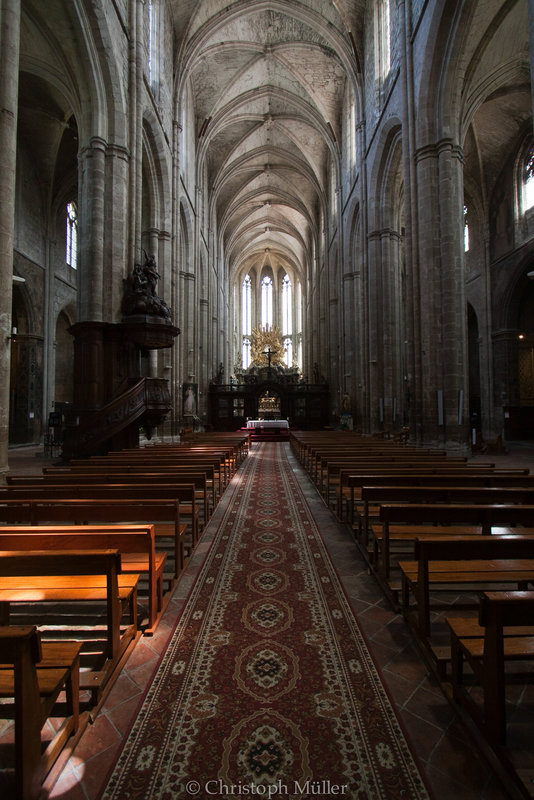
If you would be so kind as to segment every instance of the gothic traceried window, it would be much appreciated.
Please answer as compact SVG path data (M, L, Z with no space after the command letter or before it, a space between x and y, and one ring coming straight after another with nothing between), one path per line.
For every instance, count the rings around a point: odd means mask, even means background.
M251 355L251 341L249 337L244 337L242 347L242 365L243 369L247 369L250 365Z
M261 282L261 323L262 327L268 326L272 326L273 322L273 282L271 278L265 275Z
M240 369L247 370L255 358L254 351L254 337L257 329L278 328L284 353L281 357L288 368L295 366L302 368L302 305L303 301L301 283L292 276L279 268L275 275L267 267L259 276L254 269L241 275L238 282L234 286L234 329L237 335L236 343L238 350L234 356Z
M296 362L300 368L302 366L303 361L302 344L302 287L300 282L297 282L296 311Z
M250 275L247 274L244 279L242 285L242 364L245 369L250 365L250 336L252 332L252 309L251 305L252 297L252 283Z
M376 8L375 41L375 63L376 75L381 88L391 69L391 43L390 39L391 35L390 16L390 0L377 0Z
M348 140L349 154L349 169L355 169L357 158L357 139L356 134L357 118L355 101L353 100L350 105L349 120L349 136Z
M77 269L77 211L75 203L68 203L66 209L66 253L65 257L66 263L74 269Z
M288 367L292 367L293 361L293 296L291 279L288 274L285 274L282 282L281 313L282 311L281 328L283 339L283 343L285 354L285 362Z
M252 331L251 291L251 280L250 275L247 274L243 280L242 289L242 335L250 335Z
M148 80L151 87L155 86L159 79L159 43L158 38L159 10L157 0L149 0L148 7Z
M468 211L467 206L464 205L463 211L464 227L464 251L467 252L469 251L469 232L468 215Z
M288 274L283 277L282 288L282 334L290 336L293 334L292 307L292 284Z
M531 146L528 150L523 163L522 176L522 211L525 212L534 206L534 146Z
M285 353L285 362L287 367L291 367L293 364L293 346L292 339L289 335L283 338L283 345Z

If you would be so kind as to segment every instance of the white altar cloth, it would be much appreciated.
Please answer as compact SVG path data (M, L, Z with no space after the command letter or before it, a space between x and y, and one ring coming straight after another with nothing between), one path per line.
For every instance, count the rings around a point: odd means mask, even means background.
M289 424L288 420L281 419L279 420L247 420L247 428L257 428L259 427L266 428L289 429Z

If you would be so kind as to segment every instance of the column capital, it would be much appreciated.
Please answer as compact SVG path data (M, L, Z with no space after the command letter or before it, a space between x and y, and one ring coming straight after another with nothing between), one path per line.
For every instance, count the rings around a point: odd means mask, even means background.
M444 138L434 143L429 143L416 149L415 154L415 161L418 163L426 159L437 159L444 153L449 152L451 156L459 159L463 163L464 158L462 146L450 138Z

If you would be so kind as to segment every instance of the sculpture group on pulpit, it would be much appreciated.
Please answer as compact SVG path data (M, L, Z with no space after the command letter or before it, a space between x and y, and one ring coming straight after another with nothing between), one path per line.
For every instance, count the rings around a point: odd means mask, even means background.
M145 263L134 265L131 281L131 289L126 294L124 304L125 313L129 315L139 314L162 317L169 321L171 314L168 305L157 295L156 288L160 276L157 270L155 254L148 256L145 251Z

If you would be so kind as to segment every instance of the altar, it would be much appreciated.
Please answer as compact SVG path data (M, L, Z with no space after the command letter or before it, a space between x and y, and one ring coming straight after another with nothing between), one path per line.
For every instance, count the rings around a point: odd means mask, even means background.
M246 428L285 429L289 429L289 423L287 419L270 420L264 419L266 420L247 420Z

